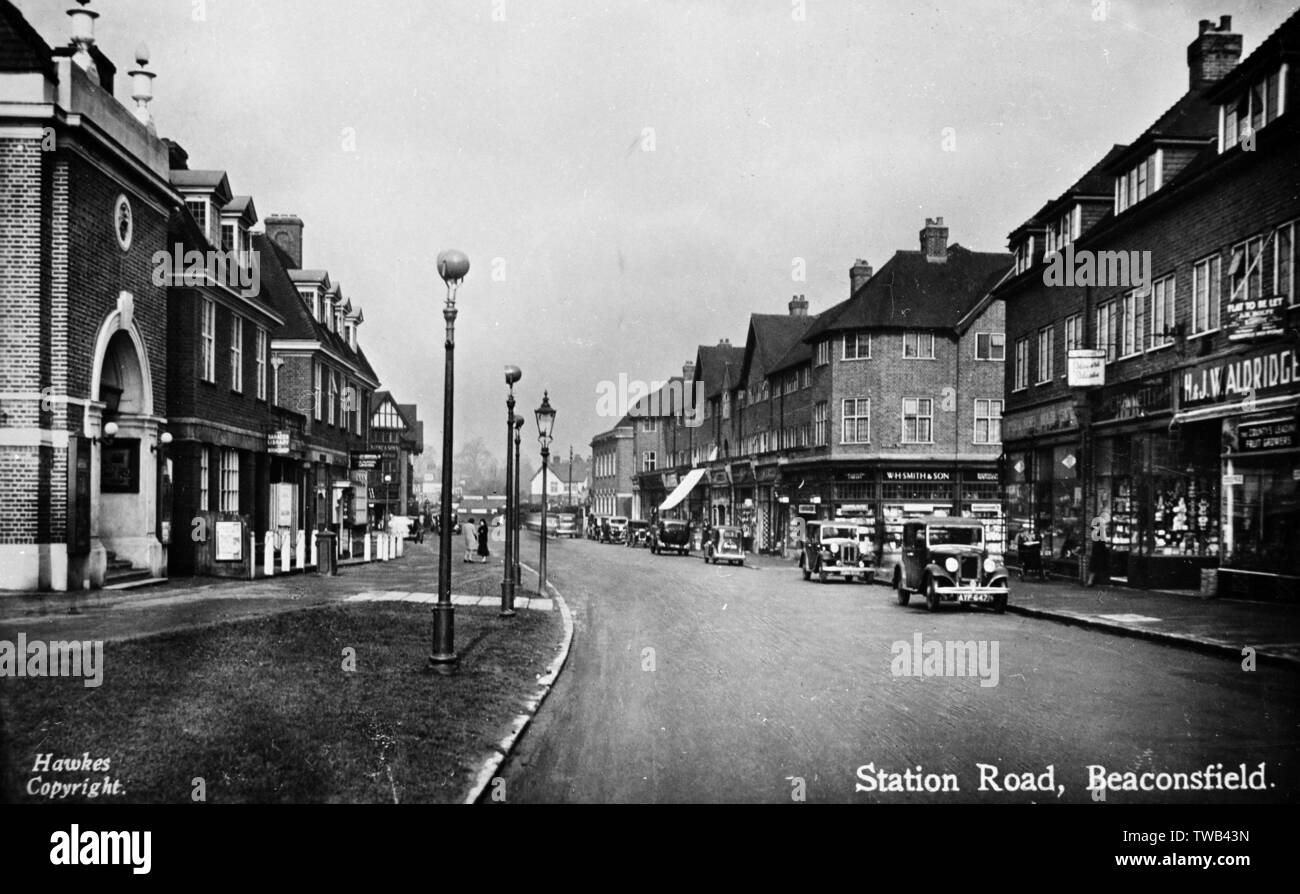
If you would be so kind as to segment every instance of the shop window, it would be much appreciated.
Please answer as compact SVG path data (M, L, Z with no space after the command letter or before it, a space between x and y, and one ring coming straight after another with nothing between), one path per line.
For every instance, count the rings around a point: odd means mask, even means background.
M1241 476L1242 484L1232 486L1223 499L1228 515L1224 535L1225 552L1224 567L1296 575L1296 557L1300 552L1300 484L1293 476L1291 463L1280 463L1262 458L1257 460L1235 460L1232 472Z

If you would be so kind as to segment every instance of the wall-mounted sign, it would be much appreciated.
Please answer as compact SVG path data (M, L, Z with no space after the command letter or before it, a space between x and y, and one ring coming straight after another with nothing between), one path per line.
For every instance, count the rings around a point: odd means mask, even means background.
M1244 484L1244 476L1238 472L1234 474L1224 474L1222 477L1222 482L1223 486L1239 486Z
M1300 357L1294 348L1275 346L1206 362L1193 367L1182 374L1180 385L1180 409L1185 409L1225 402L1238 402L1248 397L1266 395L1279 392L1300 390Z
M291 436L289 430L277 430L268 433L268 437L267 445L268 453L275 454L287 454L290 452Z
M886 481L938 481L945 482L953 480L951 472L946 470L885 470L882 477ZM996 480L995 476L992 480Z
M1277 419L1239 425L1237 433L1237 450L1244 453L1280 449L1289 449L1297 447L1297 421L1293 419Z
M1077 420L1072 400L1065 400L1030 411L1016 411L1003 416L1002 435L1004 443L1071 428L1077 427Z
M1229 298L1224 307L1225 327L1230 340L1253 340L1267 336L1278 335L1283 331L1283 320L1286 296L1279 295L1247 300L1240 296L1235 300ZM1245 295L1244 288L1239 295Z
M104 441L101 446L101 493L139 493L139 439L129 439L117 438L110 442Z
M382 458L381 454L376 452L363 452L353 451L350 455L350 468L361 470L369 470L377 468Z
M1172 390L1167 376L1157 376L1131 383L1115 386L1102 391L1093 417L1095 422L1141 418L1151 414L1172 409Z
M1078 388L1098 387L1105 385L1105 349L1073 349L1068 352L1067 382L1069 387Z
M220 561L242 561L242 538L243 524L238 521L218 521L215 526L216 532L216 553L215 560Z

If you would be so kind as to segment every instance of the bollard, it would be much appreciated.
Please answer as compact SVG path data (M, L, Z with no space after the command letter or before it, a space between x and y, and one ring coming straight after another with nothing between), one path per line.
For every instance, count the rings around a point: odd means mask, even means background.
M399 535L396 536L397 557L400 558L404 556L404 547L405 539Z
M274 575L275 541L275 534L269 530L265 533L264 540L264 573L266 577L271 577Z
M381 532L376 534L376 545L378 553L378 559L381 561L388 561L387 550L388 541L386 535Z
M306 565L306 532L303 530L298 530L296 539L297 569L300 571L305 571Z
M371 537L370 532L367 531L364 535L364 561L369 563L372 559L371 546Z
M320 564L319 560L318 545L318 530L312 530L311 535L311 553L310 564L314 567L319 568Z
M290 532L287 530L281 530L278 539L279 540L281 564L281 571L284 575L290 573L291 567L291 554L289 536Z

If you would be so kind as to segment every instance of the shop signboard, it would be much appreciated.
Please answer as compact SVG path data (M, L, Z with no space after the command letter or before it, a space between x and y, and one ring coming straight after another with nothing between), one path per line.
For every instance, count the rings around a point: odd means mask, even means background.
M1068 352L1067 382L1069 387L1076 388L1100 387L1105 385L1106 353L1104 349L1073 349Z
M371 470L377 468L382 458L381 454L377 452L366 452L352 451L350 455L350 468L360 470Z
M217 521L215 525L216 537L216 561L242 561L243 524L239 521Z
M1291 449L1297 447L1297 419L1276 419L1239 424L1237 435L1237 450L1241 453L1246 453L1270 450Z
M1071 399L1047 405L1038 409L1010 413L1004 416L1002 427L1002 435L1004 443L1043 435L1078 427L1074 406L1074 401Z
M1180 409L1184 410L1221 403L1239 402L1246 399L1281 393L1300 391L1300 355L1292 346L1274 346L1218 358L1195 365L1182 373L1179 387Z
M882 479L887 482L916 482L920 481L931 482L950 482L953 474L948 470L884 470Z
M1107 389L1101 392L1094 415L1094 421L1101 422L1141 418L1152 414L1172 410L1172 391L1168 377L1162 375Z
M276 430L269 433L267 437L268 441L267 449L269 454L274 454L285 455L290 453L291 449L291 433L287 430Z
M1286 301L1286 295L1265 296L1251 299L1245 297L1246 291L1243 287L1239 292L1228 300L1224 307L1225 326L1229 339L1234 341L1253 340L1282 333Z

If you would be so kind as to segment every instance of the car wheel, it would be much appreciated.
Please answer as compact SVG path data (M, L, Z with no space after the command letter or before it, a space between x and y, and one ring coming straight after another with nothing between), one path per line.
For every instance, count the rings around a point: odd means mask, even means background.
M931 612L935 612L939 609L940 597L937 591L937 586L933 578L927 580L925 588L925 594L927 611Z
M896 593L896 597L897 601L900 606L907 606L910 601L910 593L902 584L902 577L900 572L896 571L894 577L893 583Z
M826 572L819 567L817 573L819 582L825 585L828 581L828 577Z
M993 609L994 613L1001 614L1005 613L1007 602L1007 594L999 594L995 596L993 603Z

